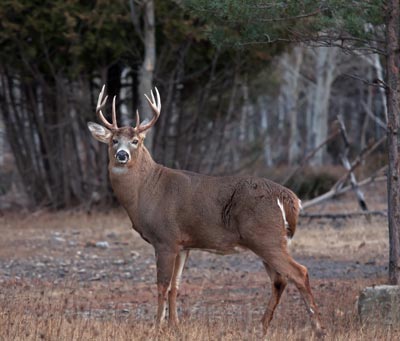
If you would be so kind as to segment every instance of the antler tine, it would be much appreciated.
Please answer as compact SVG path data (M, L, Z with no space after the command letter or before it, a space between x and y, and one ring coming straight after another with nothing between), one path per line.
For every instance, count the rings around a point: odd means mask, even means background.
M96 108L96 113L98 117L107 128L112 129L118 129L116 118L115 101L115 97L114 95L113 104L112 123L109 123L109 122L105 117L102 112L102 110L106 104L108 97L107 95L103 98L105 90L105 85L103 85L102 89L99 95Z
M117 127L116 110L116 96L113 97L112 110L112 124L115 128L115 129L119 128Z
M156 91L157 101L154 96L153 91L151 91L151 93L152 101L145 93L144 97L145 96L148 102L154 113L154 115L150 122L142 126L136 126L136 127L140 133L150 128L154 125L158 118L160 114L161 108L161 102L159 93L157 88L155 88Z
M161 104L160 97L157 87L155 87L156 94L157 98L157 99L156 101L153 93L153 91L151 91L152 101L152 102L156 104L158 111L162 110L161 109Z
M160 95L158 90L156 86L155 89L157 97L157 106L159 113L161 110L161 104Z

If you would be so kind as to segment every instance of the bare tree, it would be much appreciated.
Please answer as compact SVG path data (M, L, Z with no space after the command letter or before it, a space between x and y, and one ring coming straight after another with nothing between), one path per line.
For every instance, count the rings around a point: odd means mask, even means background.
M387 66L387 84L386 88L387 94L388 118L387 136L388 144L389 167L388 174L388 211L389 233L390 246L389 265L389 280L391 284L400 284L400 188L399 139L400 89L399 75L400 65L400 41L399 37L400 13L398 0L389 0L387 8L386 28Z

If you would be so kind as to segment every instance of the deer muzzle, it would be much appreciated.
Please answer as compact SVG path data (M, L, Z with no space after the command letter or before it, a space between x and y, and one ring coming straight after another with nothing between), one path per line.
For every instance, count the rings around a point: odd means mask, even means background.
M130 157L128 152L124 150L119 150L115 155L116 160L120 163L123 164L127 163L129 161L129 157Z

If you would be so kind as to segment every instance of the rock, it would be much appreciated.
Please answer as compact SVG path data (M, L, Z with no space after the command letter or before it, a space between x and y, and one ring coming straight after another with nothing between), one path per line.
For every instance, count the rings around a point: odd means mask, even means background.
M54 239L52 240L58 243L64 243L66 240L64 238L56 236L55 236L51 239Z
M100 241L96 242L95 246L98 248L106 249L110 247L109 243L106 241Z
M400 323L400 286L380 285L381 286L367 287L361 291L358 301L358 313L362 322L362 323L385 324L389 325L393 324Z
M125 264L125 260L121 259L120 259L113 261L113 264L116 265L121 265Z

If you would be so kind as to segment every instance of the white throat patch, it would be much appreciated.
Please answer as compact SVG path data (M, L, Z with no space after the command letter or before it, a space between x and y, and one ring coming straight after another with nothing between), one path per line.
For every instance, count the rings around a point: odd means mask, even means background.
M128 172L128 168L126 167L118 167L114 166L113 168L112 166L111 172L116 175L120 175L125 174Z

